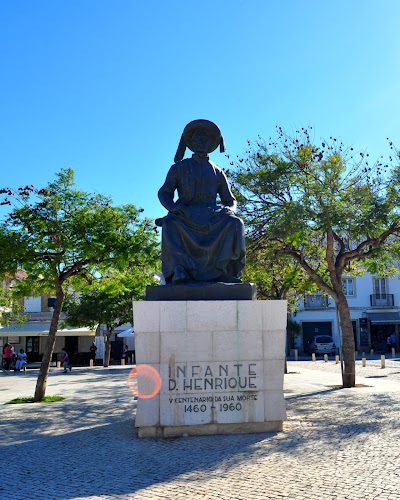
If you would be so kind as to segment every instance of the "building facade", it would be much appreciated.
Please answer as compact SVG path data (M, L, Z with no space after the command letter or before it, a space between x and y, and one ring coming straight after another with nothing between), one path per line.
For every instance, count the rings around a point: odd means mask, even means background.
M383 278L369 274L359 277L343 277L343 288L349 304L353 326L355 345L357 351L366 352L373 348L377 352L386 352L386 338L393 333L397 336L396 349L399 349L400 301L400 281L399 277L391 278ZM293 320L301 324L301 334L296 340L296 347L302 352L308 352L309 345L315 335L331 335L337 347L339 346L339 318L335 303L329 296L323 293L316 294L306 295L303 300L299 302L298 309L292 316Z
M41 361L47 336L48 336L53 310L55 298L46 294L42 294L38 297L26 297L21 300L21 304L28 320L24 323L5 327L0 324L0 349L8 341L13 347L16 353L22 348L27 354L28 362L36 362ZM89 349L91 344L95 339L95 332L85 328L76 328L68 327L64 329L59 328L56 335L56 342L53 356L54 360L64 347L76 362L80 362L89 357ZM61 321L66 317L62 312Z

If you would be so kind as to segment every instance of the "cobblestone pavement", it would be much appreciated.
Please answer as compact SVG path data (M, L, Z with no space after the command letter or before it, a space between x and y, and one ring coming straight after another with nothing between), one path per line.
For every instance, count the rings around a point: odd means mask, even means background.
M379 365L362 368L357 361L358 382L370 387L337 390L328 386L340 383L340 364L308 361L288 362L289 373L285 377L285 393L288 411L288 420L282 433L138 440L133 425L136 404L127 386L128 367L77 369L65 375L54 369L50 373L47 395L65 395L65 401L49 404L2 405L10 398L33 395L37 371L31 370L26 373L0 374L0 401L1 465L0 498L17 500L80 499L304 499L400 499L400 360L393 360L387 368L381 370Z

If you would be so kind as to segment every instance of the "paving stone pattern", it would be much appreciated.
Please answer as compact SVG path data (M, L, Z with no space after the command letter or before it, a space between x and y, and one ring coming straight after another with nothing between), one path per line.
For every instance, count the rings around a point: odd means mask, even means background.
M64 375L54 368L50 374L47 395L65 395L66 401L49 404L1 405L16 396L32 396L38 371L30 370L25 373L0 374L0 425L1 465L0 498L17 500L110 499L342 499L400 499L400 359L394 359L383 371L378 363L363 369L357 361L358 381L371 387L337 390L328 387L340 383L340 366L332 362L288 361L289 374L285 375L285 395L289 419L282 433L138 440L133 425L136 403L126 383L130 367L81 368Z

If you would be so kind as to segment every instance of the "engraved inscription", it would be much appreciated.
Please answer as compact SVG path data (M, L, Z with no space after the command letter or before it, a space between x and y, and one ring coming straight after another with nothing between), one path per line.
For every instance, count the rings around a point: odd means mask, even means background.
M193 391L220 391L224 392L229 391L255 391L259 390L257 383L256 363L221 363L215 366L206 365L204 366L194 364L192 365L174 365L174 367L169 367L169 374L168 387L169 391L178 391L182 392Z

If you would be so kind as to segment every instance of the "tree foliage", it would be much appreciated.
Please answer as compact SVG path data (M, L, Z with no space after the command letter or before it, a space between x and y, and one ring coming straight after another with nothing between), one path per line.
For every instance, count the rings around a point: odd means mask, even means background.
M13 292L13 286L12 288L10 277L5 277L5 280L0 285L0 326L8 326L11 324L15 324L22 323L26 320L26 316L23 311L23 306L19 303L18 299Z
M300 297L317 289L316 285L299 264L292 259L292 257L276 252L276 249L270 246L266 246L259 237L249 234L246 240L246 265L242 277L243 281L255 283L257 287L257 295L259 299L270 300L287 300L288 304L289 310L295 310Z
M5 188L0 191L4 196L2 205L9 205L13 208L0 224L0 272L13 275L21 269L27 273L26 279L18 281L16 287L20 296L35 295L45 292L56 295L55 307L35 393L35 400L43 399L45 392L50 363L55 341L55 336L66 292L72 280L83 279L88 283L112 269L143 268L150 270L155 266L158 258L158 243L150 220L141 218L140 210L133 205L113 206L111 198L100 194L80 191L75 187L73 170L65 168L58 173L54 182L49 183L47 187L40 189L30 186L21 187L16 190Z
M335 138L317 143L311 139L311 128L304 128L290 136L281 128L277 128L277 137L266 142L261 139L248 150L244 158L240 158L231 174L237 194L240 210L246 221L253 244L267 252L290 258L301 267L320 289L329 294L336 301L341 321L345 367L344 386L355 385L354 344L349 307L342 289L342 273L361 273L368 269L390 269L399 252L397 237L400 229L400 175L399 156L391 142L392 154L386 164L381 159L371 164L368 152L357 153Z

